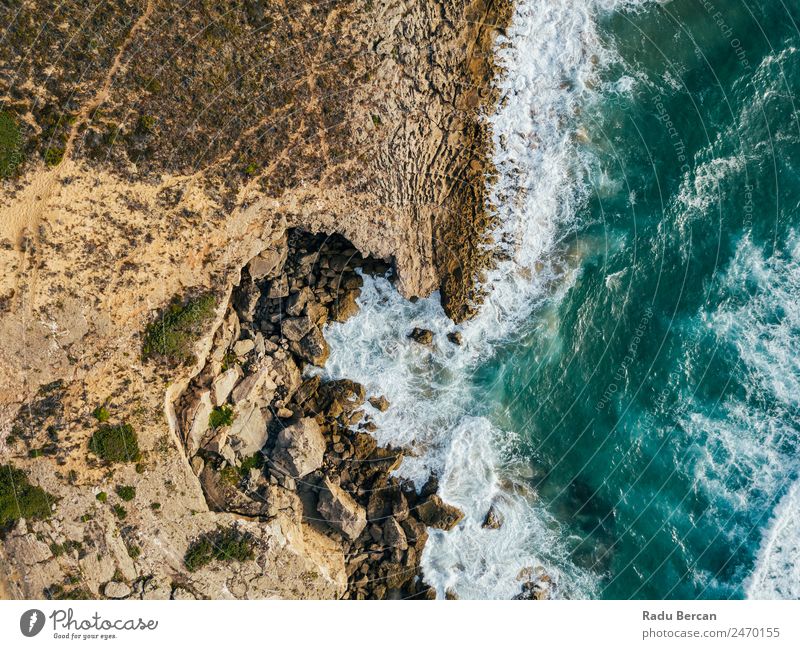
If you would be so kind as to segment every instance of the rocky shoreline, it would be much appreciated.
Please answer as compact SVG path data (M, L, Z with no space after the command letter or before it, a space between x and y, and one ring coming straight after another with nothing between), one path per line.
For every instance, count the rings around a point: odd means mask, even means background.
M307 365L323 365L328 355L321 329L328 320L343 321L355 313L362 279L356 271L382 275L392 272L387 263L363 258L343 237L313 235L290 230L285 243L250 260L235 290L206 364L182 395L179 406L182 438L211 510L268 520L285 515L314 526L340 544L348 580L344 598L365 599L436 597L421 578L419 562L429 526L450 530L464 515L437 497L435 477L418 493L412 484L391 475L403 460L403 449L379 448L371 433L376 429L368 411L391 407L384 397L374 396L367 400L363 386L348 380L322 382L318 375L301 379ZM229 413L230 423L210 427L214 413Z
M444 307L454 321L469 317L480 297L475 280L490 262L487 181L494 173L487 155L488 129L481 115L495 103L493 46L510 17L510 1L428 2L338 0L322 5L251 1L222 9L209 2L176 6L147 0L106 4L91 17L99 39L73 38L87 19L85 3L64 2L53 19L49 4L37 0L0 11L9 26L0 49L0 118L13 143L13 165L3 166L0 197L0 413L0 464L24 477L30 503L3 508L0 523L0 589L11 597L257 598L430 597L418 574L427 526L450 527L459 515L438 499L433 482L419 493L390 474L404 450L375 447L369 412L392 405L351 382L322 383L303 368L325 362L324 322L353 314L361 273L390 273L399 292L408 299L440 290ZM53 65L51 53L68 51L63 64ZM422 345L429 331L408 332Z

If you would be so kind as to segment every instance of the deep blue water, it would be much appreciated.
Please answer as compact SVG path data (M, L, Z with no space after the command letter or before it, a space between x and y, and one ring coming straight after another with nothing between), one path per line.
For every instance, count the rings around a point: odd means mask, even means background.
M637 11L620 11L603 17L601 38L618 59L605 65L597 98L586 103L576 120L588 137L581 147L587 158L589 194L561 248L578 261L577 277L567 292L536 310L514 341L505 345L473 378L477 392L489 396L490 419L520 434L520 447L531 466L540 503L560 523L568 548L568 561L598 576L599 595L609 598L736 598L745 596L752 573L765 558L759 551L776 506L798 478L800 429L800 4L781 0L763 2L676 0Z

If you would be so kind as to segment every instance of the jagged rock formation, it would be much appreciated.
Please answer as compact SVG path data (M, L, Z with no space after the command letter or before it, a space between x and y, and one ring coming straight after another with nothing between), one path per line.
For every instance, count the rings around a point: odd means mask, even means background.
M269 518L272 510L300 512L285 482L266 486L266 505L241 501L242 513L216 512L208 494L227 503L233 487L190 460L206 447L233 467L261 444L269 424L319 415L299 407L296 396L303 386L297 362L322 363L327 355L317 301L273 274L287 256L287 229L343 234L360 254L391 266L398 289L408 297L441 288L445 307L457 319L470 315L474 277L488 261L483 243L490 218L485 209L486 133L478 114L493 102L491 46L508 15L507 1L336 0L324 3L247 0L224 4L121 0L96 7L69 0L56 6L35 0L0 5L0 110L20 144L0 184L0 458L23 469L31 480L58 499L48 520L20 520L6 535L0 551L3 596L28 597L119 595L127 583L133 597L299 597L380 596L354 584L353 560L340 558L343 543L298 517ZM179 364L142 356L144 332L175 295L184 300L200 295L213 295L213 308L195 324L200 334ZM189 576L181 557L193 538L235 520L246 527L257 543L256 559L234 570L220 562ZM233 284L254 286L249 278L269 280L268 299L293 298L259 338L240 335L250 321L232 322L227 305ZM139 436L136 457L119 463L88 452L89 439L107 419L112 432L128 425ZM225 366L187 412L173 403L203 366ZM211 337L213 330L231 336L235 358L257 355L273 360L241 375ZM222 402L238 409L235 424L210 440L204 423ZM363 444L365 439L327 431L324 471L327 477L337 444ZM352 289L326 309L328 319L346 319L356 308ZM397 518L410 550L423 532ZM273 392L274 413L244 406ZM262 297L256 291L236 296L247 313ZM136 485L134 501L122 501L114 491L118 485ZM403 547L396 525L380 532ZM287 341L287 349L274 350L273 335Z

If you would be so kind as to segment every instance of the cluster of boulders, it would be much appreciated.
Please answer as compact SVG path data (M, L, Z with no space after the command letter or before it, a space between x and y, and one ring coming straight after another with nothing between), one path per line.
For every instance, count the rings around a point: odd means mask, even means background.
M345 239L294 232L250 262L232 296L230 307L215 337L209 360L184 393L179 406L181 429L192 466L200 481L210 508L249 517L269 518L282 514L316 527L341 542L348 578L347 598L430 597L434 594L421 580L419 562L429 526L450 530L464 515L437 496L434 478L418 493L411 484L391 475L403 459L403 450L379 447L371 433L376 429L369 412L391 407L384 396L367 397L362 385L347 380L323 381L317 376L303 379L304 366L324 364L329 352L321 329L328 320L343 320L356 313L363 272L385 274L391 269L383 262L363 258Z

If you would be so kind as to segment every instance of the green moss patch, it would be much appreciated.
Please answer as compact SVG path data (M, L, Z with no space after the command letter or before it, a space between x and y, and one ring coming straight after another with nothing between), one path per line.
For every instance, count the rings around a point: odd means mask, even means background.
M43 519L49 517L51 513L51 504L55 498L39 487L31 484L24 472L10 465L2 464L0 468L0 530L9 527L21 518L29 519Z
M232 527L221 528L201 536L192 543L185 554L184 562L189 571L195 571L216 560L225 562L250 560L254 558L255 541L250 534L232 525Z
M89 450L102 459L111 462L136 462L140 457L137 436L131 424L122 424L118 425L103 425L99 427L90 440L89 445Z
M182 304L174 301L165 312L145 329L142 353L144 360L153 358L160 359L176 364L188 363L194 360L193 346L202 334L205 327L214 315L216 302L212 294L205 294Z

